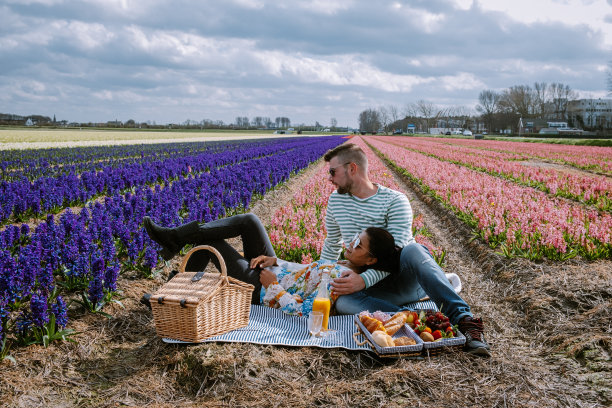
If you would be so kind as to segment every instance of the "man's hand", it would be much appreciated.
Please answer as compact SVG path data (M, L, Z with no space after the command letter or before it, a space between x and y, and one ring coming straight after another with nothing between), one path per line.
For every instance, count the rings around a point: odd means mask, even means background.
M277 265L277 258L263 255L259 256L251 259L250 264L250 268L254 269L255 268L264 268Z
M334 279L331 283L332 290L335 294L340 295L345 295L357 292L365 288L365 283L363 279L360 275L353 271L347 271L343 272L342 276Z

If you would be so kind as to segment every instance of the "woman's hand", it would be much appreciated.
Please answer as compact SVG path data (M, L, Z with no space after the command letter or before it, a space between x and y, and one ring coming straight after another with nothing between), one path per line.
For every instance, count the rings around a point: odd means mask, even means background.
M263 255L259 256L251 259L250 264L250 269L261 268L261 269L272 266L277 266L277 258Z
M260 281L263 287L266 288L271 284L277 281L276 274L271 271L267 269L263 269L260 273Z

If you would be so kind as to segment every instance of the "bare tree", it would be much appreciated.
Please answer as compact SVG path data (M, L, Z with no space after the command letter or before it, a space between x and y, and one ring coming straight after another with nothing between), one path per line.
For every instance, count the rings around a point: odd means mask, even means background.
M393 123L397 122L400 118L399 109L398 110L397 106L391 105L389 105L387 109L392 123Z
M438 118L442 115L443 111L436 106L432 103L424 100L419 100L415 106L417 114L421 117L424 122L426 132L429 132L429 129L432 127L431 124L436 122Z
M492 90L485 90L479 93L479 101L480 103L476 106L476 110L481 114L484 120L487 124L488 130L490 133L493 129L493 122L494 116L498 110L498 106L500 99L500 94Z
M559 120L563 120L567 119L567 106L569 101L578 98L578 93L570 88L569 85L565 85L560 83L552 83L550 86L550 95L552 107L553 114L555 118Z
M519 85L517 86L513 86L503 92L499 102L500 107L507 111L525 118L533 116L533 103L534 99L533 92L530 86L526 85Z
M612 95L612 61L609 61L608 64L607 81L607 85L608 95Z
M361 112L359 118L360 130L363 132L373 132L377 131L380 127L381 123L378 111L373 109L368 109Z
M390 123L390 115L386 107L383 106L378 109L379 115L379 119L382 127L386 135L387 132L388 134L388 127Z
M536 117L542 118L546 118L549 113L547 108L549 100L549 88L546 82L534 82L534 88L533 97L534 113Z

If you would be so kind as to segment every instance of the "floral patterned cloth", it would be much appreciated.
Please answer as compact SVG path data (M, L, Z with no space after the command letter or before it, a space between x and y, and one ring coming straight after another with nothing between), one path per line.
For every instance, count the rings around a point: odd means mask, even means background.
M307 265L277 260L278 266L267 268L276 274L277 280L269 285L267 289L262 287L260 296L261 304L274 308L280 308L284 313L302 316L308 316L312 309L313 302L317 295L323 274L329 274L330 280L340 276L345 271L351 271L348 267L340 264L336 261L320 260ZM330 298L332 307L338 296L331 294ZM328 293L332 293L328 285Z

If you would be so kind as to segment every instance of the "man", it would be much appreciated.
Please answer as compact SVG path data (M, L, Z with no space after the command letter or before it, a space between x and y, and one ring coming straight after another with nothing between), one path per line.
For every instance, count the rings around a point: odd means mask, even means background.
M466 351L477 355L490 356L490 349L484 337L482 320L474 318L467 303L455 292L444 273L431 256L425 247L415 242L411 232L412 222L412 211L409 201L403 193L373 183L369 180L367 157L361 148L353 144L343 144L327 152L323 158L329 163L329 180L338 188L329 198L326 219L327 234L320 259L336 260L340 256L343 242L348 243L355 234L370 226L385 228L394 236L397 245L402 247L399 272L392 274L370 269L360 274L354 272L335 279L332 284L333 291L340 296L336 303L336 312L343 314L355 314L371 308L377 298L386 300L398 306L414 302L428 295L438 307L442 307L452 324L458 324L460 330L466 337Z

